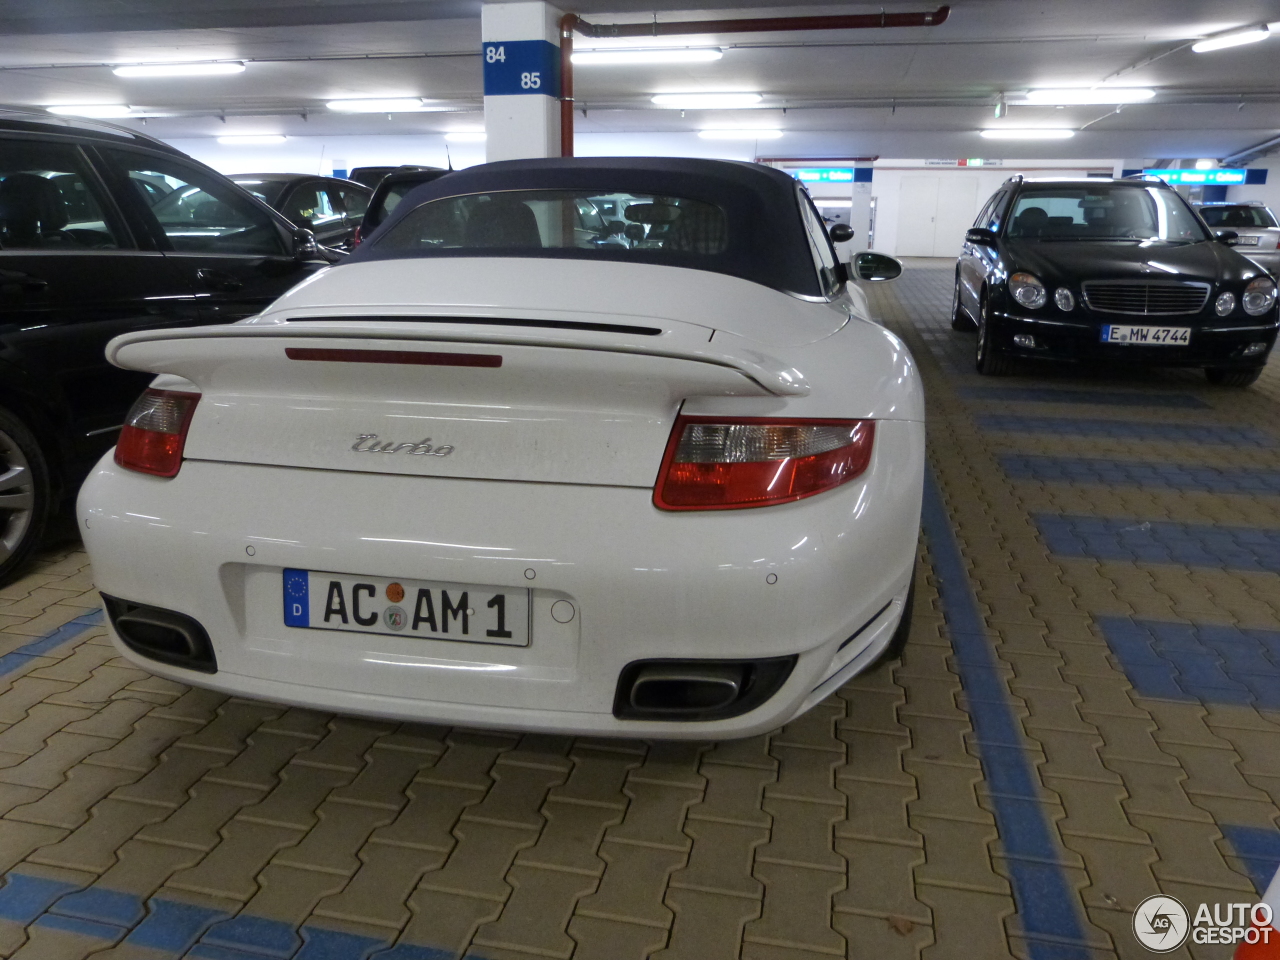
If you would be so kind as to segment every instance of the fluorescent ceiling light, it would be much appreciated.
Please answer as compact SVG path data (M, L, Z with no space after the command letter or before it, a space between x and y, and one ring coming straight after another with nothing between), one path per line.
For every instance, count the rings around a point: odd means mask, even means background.
M699 131L699 138L713 140L748 140L777 139L783 136L783 131L776 129L709 129Z
M354 113L376 113L419 112L432 109L420 98L407 98L346 99L327 102L328 109L339 112Z
M1256 26L1219 35L1202 40L1192 45L1192 50L1198 53L1209 52L1221 49L1258 42L1269 37L1271 32L1266 26Z
M217 141L221 144L230 145L257 145L278 144L286 141L287 137L283 135L271 135L262 134L258 135L230 135L217 137Z
M450 142L477 143L486 141L488 135L483 131L452 131L445 134L445 140Z
M1049 140L1068 139L1074 136L1075 130L1065 129L1006 128L1008 129L989 129L980 131L980 135L985 139L1006 140Z
M724 53L718 48L675 48L671 49L631 49L585 50L573 52L572 61L575 65L618 65L711 62L721 59Z
M116 66L112 71L116 76L137 78L230 75L244 72L246 66L241 62L223 62L165 63L155 63Z
M61 116L72 116L88 118L117 118L129 116L131 112L131 107L124 105L100 104L90 105L60 105L48 106L44 108L50 113Z
M1080 88L1031 90L1026 95L1027 103L1047 105L1101 104L1115 104L1140 102L1149 100L1156 94L1152 88L1101 87L1089 89Z
M675 109L730 109L755 107L763 98L759 93L678 93L654 95L651 100L657 106Z
M1195 163L1195 170L1208 170L1214 168L1216 161L1209 159L1198 159Z

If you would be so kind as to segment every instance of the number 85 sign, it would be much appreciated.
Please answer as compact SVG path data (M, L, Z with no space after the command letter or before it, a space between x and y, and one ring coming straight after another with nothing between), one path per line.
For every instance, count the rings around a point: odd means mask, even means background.
M485 96L526 95L533 94L559 97L559 49L552 43L542 40L520 41L487 42L482 45Z

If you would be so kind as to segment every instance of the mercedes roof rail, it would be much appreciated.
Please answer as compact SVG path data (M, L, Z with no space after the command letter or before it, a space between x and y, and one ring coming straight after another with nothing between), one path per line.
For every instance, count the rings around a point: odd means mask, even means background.
M5 104L0 104L0 121L14 121L46 127L52 127L121 137L143 142L151 146L161 147L168 152L174 152L174 148L162 140L121 125L91 118L53 115L35 108Z

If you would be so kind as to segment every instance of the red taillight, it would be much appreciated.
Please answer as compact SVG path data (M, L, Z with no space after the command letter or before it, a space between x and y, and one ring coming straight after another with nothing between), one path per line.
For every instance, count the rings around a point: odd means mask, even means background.
M199 394L149 389L140 396L128 413L115 450L115 462L125 468L162 477L174 477L179 472L187 432L199 398Z
M874 436L874 421L856 420L680 417L676 421L663 461L654 495L655 506L669 510L733 509L771 505L793 501L834 488L862 474L869 464Z
M357 226L354 231L352 237L350 247L353 251L363 241L363 233L362 226Z

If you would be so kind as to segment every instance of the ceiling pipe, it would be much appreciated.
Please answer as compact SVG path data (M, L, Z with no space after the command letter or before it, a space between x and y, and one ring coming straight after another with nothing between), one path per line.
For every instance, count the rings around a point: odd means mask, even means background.
M618 24L592 24L575 14L565 14L560 21L561 65L561 156L573 157L574 135L574 104L572 59L574 32L594 39L640 37L661 37L706 34L870 29L935 26L947 21L951 7L944 5L930 12L892 13L734 19Z
M1228 166L1237 163L1250 161L1264 155L1275 148L1280 147L1280 136L1277 136L1237 152L1220 160L1223 166Z

